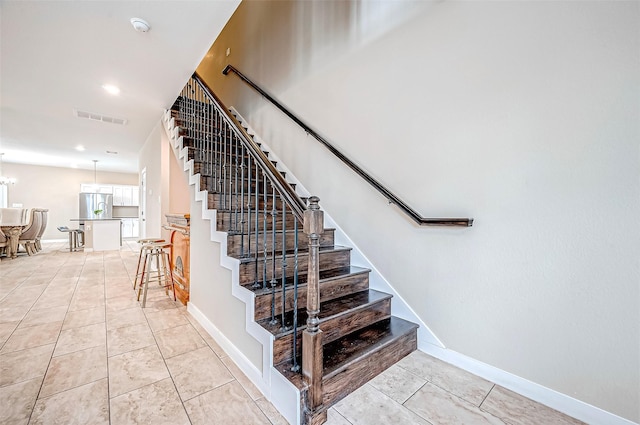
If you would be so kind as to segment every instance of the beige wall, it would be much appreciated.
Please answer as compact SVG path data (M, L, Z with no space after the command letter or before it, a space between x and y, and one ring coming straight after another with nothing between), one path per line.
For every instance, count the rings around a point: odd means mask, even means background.
M236 297L232 295L232 273L228 268L220 264L221 243L213 242L211 236L211 221L202 218L202 203L195 200L195 191L193 186L189 189L192 194L191 211L192 216L191 227L190 277L191 281L190 303L198 309L242 354L256 369L263 371L262 346L246 332L246 305Z
M184 169L183 163L174 154L170 154L170 173L171 177L169 183L169 212L174 213L190 213L191 203L191 199L189 188L188 176Z
M146 169L146 212L146 219L145 224L140 224L141 228L145 227L145 237L159 237L169 240L170 236L169 231L162 228L166 221L165 213L188 213L190 209L190 202L187 175L172 152L169 139L163 127L163 123L159 121L147 139L139 154L139 173Z
M139 154L139 173L146 169L146 192L140 196L145 196L146 203L145 222L140 224L141 231L140 235L149 238L162 238L169 241L169 232L161 228L165 221L165 214L170 212L170 201L171 161L168 138L162 126L163 122L159 121L148 137Z
M639 82L640 46L637 25L640 18L639 2L432 2L263 2L243 2L198 69L225 103L238 109L331 215L449 349L636 422L640 422L640 243ZM477 222L472 229L419 229L310 138L234 77L219 74L228 61L259 83L425 216L474 216Z
M77 169L6 163L6 161L3 165L3 174L16 178L18 182L8 187L8 206L10 207L14 204L22 204L22 208L49 208L47 227L42 239L63 239L67 236L57 231L58 226L78 227L78 223L69 220L78 216L80 184L94 182L94 171ZM98 170L96 174L96 183L101 184L115 184L138 185L138 175L133 173L124 173L102 172Z

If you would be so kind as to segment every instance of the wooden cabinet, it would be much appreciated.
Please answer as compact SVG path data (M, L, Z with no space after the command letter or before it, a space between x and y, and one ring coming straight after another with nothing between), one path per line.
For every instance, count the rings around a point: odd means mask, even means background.
M177 297L185 306L189 300L190 292L190 214L165 214L168 224L167 228L171 231L171 245L170 259L174 282L174 286Z

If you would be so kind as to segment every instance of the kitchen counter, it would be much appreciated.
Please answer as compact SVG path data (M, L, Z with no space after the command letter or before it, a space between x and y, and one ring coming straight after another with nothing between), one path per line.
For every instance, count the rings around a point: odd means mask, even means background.
M84 224L84 246L85 250L99 251L114 250L119 250L121 245L121 218L109 218L99 219L71 219L71 221L78 221Z
M112 221L119 220L123 217L119 217L115 218L74 218L69 220L72 221L77 221L81 222L86 221Z

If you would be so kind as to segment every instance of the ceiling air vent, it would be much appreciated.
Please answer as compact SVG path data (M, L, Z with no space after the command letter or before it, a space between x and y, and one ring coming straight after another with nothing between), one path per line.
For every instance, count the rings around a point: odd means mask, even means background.
M126 119L107 116L95 113L75 109L74 111L76 116L79 118L83 118L95 121L100 121L100 122L124 125L128 122Z

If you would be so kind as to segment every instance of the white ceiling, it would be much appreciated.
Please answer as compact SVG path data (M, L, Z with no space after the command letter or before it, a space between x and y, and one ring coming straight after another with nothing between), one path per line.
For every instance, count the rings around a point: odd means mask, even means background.
M165 109L170 106L238 5L241 0L193 1L188 0L104 1L54 1L0 0L0 152L4 152L4 162L93 169L96 158L99 171L138 172L138 152ZM76 118L74 109L125 119L128 124L120 125ZM131 17L141 17L150 24L151 30L146 33L136 32L130 22ZM109 95L102 88L103 84L115 84L122 90L118 96ZM87 148L83 153L74 149L78 144ZM106 153L114 150L118 155Z

